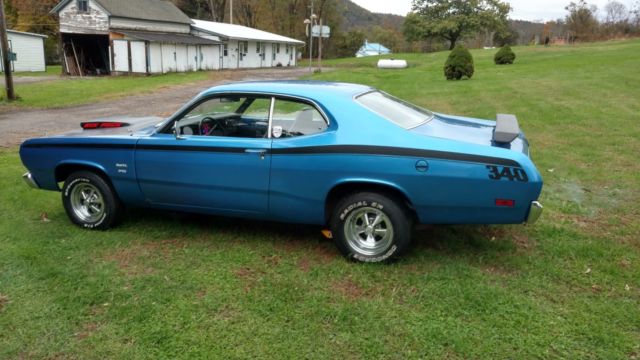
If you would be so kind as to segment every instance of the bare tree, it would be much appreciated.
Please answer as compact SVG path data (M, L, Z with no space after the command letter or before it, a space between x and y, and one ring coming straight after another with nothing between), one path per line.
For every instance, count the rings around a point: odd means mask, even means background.
M629 13L626 6L622 3L614 0L610 0L605 6L604 9L606 14L606 18L605 20L607 24L613 25L622 23L626 23L628 21Z

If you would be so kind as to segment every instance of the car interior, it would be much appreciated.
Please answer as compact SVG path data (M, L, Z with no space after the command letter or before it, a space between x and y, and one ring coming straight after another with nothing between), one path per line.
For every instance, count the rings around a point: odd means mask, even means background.
M212 136L244 138L268 138L269 114L271 103L271 97L226 96L209 99L199 104L177 122L180 135ZM311 105L303 102L282 99L277 99L274 106L273 119L273 138L285 138L308 135L324 131L327 127L327 123L318 110Z

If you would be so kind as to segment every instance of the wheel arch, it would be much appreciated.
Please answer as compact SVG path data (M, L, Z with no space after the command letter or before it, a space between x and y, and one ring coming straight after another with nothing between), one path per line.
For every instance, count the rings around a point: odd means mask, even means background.
M391 183L379 181L356 179L351 180L345 180L333 186L325 198L325 223L329 222L334 208L341 199L350 194L358 192L372 192L393 197L402 201L407 209L414 218L414 220L418 219L417 214L413 205L406 192L396 185Z
M79 161L67 161L61 163L57 165L54 171L55 181L58 183L63 182L72 174L79 171L87 171L92 172L99 176L103 178L115 192L112 182L105 169L101 166L97 164L89 162Z

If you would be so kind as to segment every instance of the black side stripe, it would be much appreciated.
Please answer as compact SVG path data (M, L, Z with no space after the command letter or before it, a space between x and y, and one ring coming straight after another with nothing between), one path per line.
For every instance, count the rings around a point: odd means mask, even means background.
M304 155L337 154L392 156L412 157L486 164L514 167L522 167L518 162L510 159L470 154L432 150L426 150L396 147L353 145L332 145L328 146L318 146L294 148L265 149L266 153L276 155ZM230 153L240 154L245 153L246 147L217 147L205 146L171 145L143 144L137 146L133 144L26 144L26 148L72 148L95 149L135 149L155 151L176 151L199 152Z
M516 167L522 167L519 163L514 160L494 157L433 150L426 150L406 148L378 146L344 145L335 145L331 146L322 146L295 148L272 149L271 153L275 155L322 154L354 154L392 156L415 157L446 160L498 165Z
M69 143L62 144L26 144L22 147L29 148L71 148L94 149L120 149L131 150L135 149L135 144L97 144L83 143L79 144Z

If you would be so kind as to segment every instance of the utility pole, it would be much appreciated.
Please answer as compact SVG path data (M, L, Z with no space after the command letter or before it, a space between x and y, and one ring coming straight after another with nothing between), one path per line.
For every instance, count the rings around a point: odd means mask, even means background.
M230 24L233 24L233 0L230 0Z
M5 14L4 7L4 0L0 0L0 44L2 52L2 59L3 67L5 75L5 83L7 98L10 101L16 100L13 83L13 79L11 70L10 53L7 34Z
M311 20L310 27L310 38L309 59L309 69L310 73L312 71L313 63L313 57L312 59L313 53L313 28L315 20L314 15L315 17L314 10L314 0L311 1L311 5L310 20Z
M323 33L323 22L322 17L319 22L320 29L319 36L319 55L318 57L319 71L322 72L322 53Z

